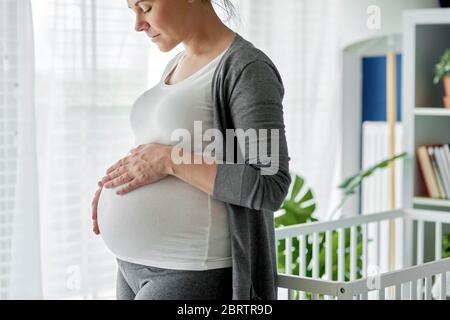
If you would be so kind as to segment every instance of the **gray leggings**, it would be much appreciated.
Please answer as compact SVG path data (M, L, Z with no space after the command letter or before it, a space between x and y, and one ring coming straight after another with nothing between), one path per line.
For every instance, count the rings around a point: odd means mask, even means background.
M189 270L183 270L165 269L131 263L116 258L118 266L116 289L116 296L117 300L232 300L232 267L199 271Z

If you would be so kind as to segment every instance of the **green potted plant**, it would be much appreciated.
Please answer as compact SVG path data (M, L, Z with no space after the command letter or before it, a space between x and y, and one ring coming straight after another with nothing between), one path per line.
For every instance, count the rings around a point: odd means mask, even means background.
M450 49L446 49L438 64L436 64L435 69L434 83L437 84L442 80L444 84L444 87L445 95L443 99L445 108L450 108Z

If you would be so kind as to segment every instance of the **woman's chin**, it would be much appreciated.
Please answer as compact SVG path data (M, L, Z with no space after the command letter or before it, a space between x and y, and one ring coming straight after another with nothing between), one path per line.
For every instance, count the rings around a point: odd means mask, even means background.
M157 43L159 50L164 53L170 52L173 48L165 46L164 44Z
M165 53L168 52L172 51L175 47L176 48L179 43L168 43L160 36L158 41L155 41L155 43L158 47L160 51Z

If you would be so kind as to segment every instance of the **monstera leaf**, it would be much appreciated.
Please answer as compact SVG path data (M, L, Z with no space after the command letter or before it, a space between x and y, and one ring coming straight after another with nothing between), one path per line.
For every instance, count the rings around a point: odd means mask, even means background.
M278 216L274 220L275 228L276 228L316 221L318 220L312 216L316 209L316 205L313 193L311 189L305 186L305 181L301 176L291 173L292 182L287 196L282 204L281 208L278 212ZM285 261L286 260L285 251L286 247L285 240L280 240L278 248L278 269L285 274L286 270ZM292 270L294 274L298 274L299 268L298 258L299 254L299 241L295 236L292 240L293 249L292 262L293 260ZM306 256L307 261L311 260L312 248L310 243L308 242Z
M275 218L275 227L286 226L303 223L310 221L317 221L312 216L316 208L313 194L310 188L305 187L305 182L303 178L295 174L291 173L292 182L287 196L282 204L281 209L282 215Z

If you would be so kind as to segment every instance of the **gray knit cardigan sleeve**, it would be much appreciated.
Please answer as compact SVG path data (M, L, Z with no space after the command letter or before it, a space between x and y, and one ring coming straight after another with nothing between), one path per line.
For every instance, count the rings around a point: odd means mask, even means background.
M283 116L283 107L282 102L284 94L283 84L280 75L270 59L257 49L252 50L240 50L239 55L239 60L227 68L228 76L224 78L223 83L222 106L227 106L227 113L226 126L233 129L240 128L244 130L251 129L267 129L267 137L262 138L258 135L258 143L263 143L267 141L267 147L273 166L279 168L275 174L261 174L266 166L259 157L255 163L249 163L249 139L245 140L245 145L237 139L236 143L239 147L235 152L241 155L240 150L246 150L243 163L230 163L224 162L218 164L213 193L213 197L224 202L257 210L275 211L279 209L288 191L291 181L289 173L289 160ZM270 154L272 143L278 143L278 153ZM278 136L274 142L269 129L278 129ZM224 157L229 150L224 145Z

